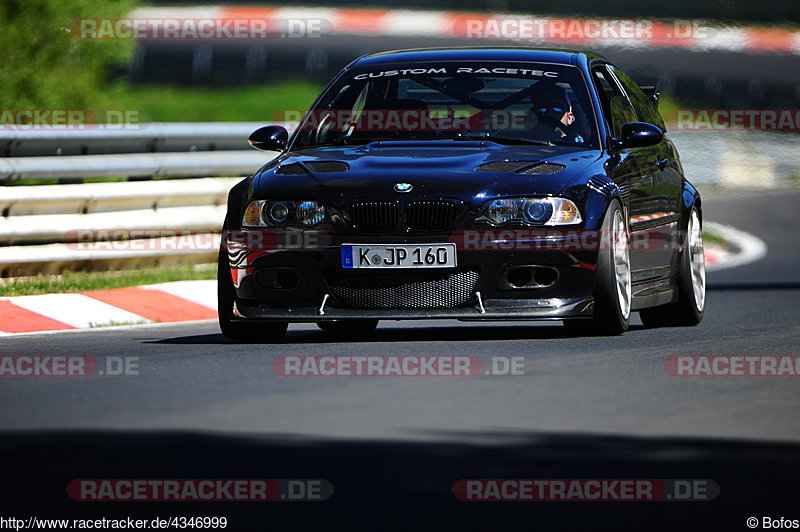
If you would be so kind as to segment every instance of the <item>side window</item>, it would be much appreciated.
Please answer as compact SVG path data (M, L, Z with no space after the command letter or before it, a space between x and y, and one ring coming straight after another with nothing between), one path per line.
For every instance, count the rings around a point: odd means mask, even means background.
M632 106L625 95L619 88L614 80L609 74L605 67L599 67L592 70L595 85L596 85L606 119L609 123L614 137L618 137L621 135L622 127L629 122L637 121L637 116Z
M632 79L620 70L610 67L618 80L620 81L628 95L638 117L639 121L646 122L657 126L666 131L664 122L657 108Z

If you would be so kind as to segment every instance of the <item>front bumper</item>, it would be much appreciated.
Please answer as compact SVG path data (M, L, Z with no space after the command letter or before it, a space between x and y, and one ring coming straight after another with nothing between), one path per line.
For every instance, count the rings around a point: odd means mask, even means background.
M376 319L543 320L590 317L593 311L593 295L597 251L560 247L551 238L544 249L527 241L511 241L506 237L497 240L495 245L482 239L480 250L457 244L457 269L438 269L368 270L343 268L341 264L341 246L345 241L333 232L324 232L309 239L307 234L300 238L288 239L301 245L282 245L283 239L259 238L259 242L270 241L269 249L248 247L253 238L226 239L236 299L233 311L234 319L246 320L313 322L326 320L368 318ZM374 278L374 290L386 290L387 282L407 283L401 290L419 283L413 304L389 303L383 308L361 306L345 299L342 293L360 294L373 289ZM515 288L508 284L509 271L520 267L544 268L554 273L556 281L546 286ZM380 244L434 244L454 241L452 235L346 237L347 243ZM442 305L442 292L428 291L429 287L441 287L440 282L448 283L448 290L460 291L462 296L458 304ZM449 271L456 275L466 272L473 273L468 288L460 281L432 280L426 276L444 274ZM285 284L282 278L295 279Z

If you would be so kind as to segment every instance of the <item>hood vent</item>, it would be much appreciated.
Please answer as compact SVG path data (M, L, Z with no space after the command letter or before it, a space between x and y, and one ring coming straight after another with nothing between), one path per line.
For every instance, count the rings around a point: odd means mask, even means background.
M304 164L313 172L317 173L340 172L347 172L350 168L348 164L340 161L305 161Z
M563 170L565 166L558 164L545 162L527 161L493 161L482 165L476 168L477 171L504 172L515 172L519 174L534 175L544 175L557 173Z
M505 172L512 172L536 163L535 161L495 161L486 163L476 168L476 171Z
M544 162L540 162L517 170L515 173L529 175L546 175L558 173L563 170L565 166L558 164Z
M280 166L275 172L277 175L303 175L311 173L309 172L319 173L348 172L350 168L347 163L340 161L324 161L307 161L297 162Z
M282 175L305 175L309 173L302 164L298 163L291 163L293 164L283 165L276 169L275 174Z

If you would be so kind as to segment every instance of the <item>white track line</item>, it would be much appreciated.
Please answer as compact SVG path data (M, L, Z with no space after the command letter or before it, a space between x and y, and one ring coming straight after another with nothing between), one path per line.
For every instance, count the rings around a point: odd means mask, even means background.
M151 328L166 328L184 325L216 323L216 320L190 320L181 322L168 322L164 323L158 322L150 322L138 324L104 326L91 328L42 331L34 331L19 333L6 333L0 332L0 336L16 337L21 336L34 336L60 334L75 334L91 332L98 332L103 333L109 331L118 331L130 329L136 329L140 331L145 331Z
M704 231L719 236L736 247L738 251L719 256L719 262L712 266L706 268L710 271L714 271L736 267L751 263L761 259L767 254L767 247L764 241L757 237L751 234L731 226L713 222L704 222Z

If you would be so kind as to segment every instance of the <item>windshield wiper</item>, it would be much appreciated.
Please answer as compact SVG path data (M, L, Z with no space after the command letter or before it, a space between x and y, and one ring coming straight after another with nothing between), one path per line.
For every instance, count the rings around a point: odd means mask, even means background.
M528 144L533 145L556 146L556 144L551 141L547 141L531 139L527 139L489 135L459 135L459 136L446 139L447 140L486 141L492 141L504 144Z
M464 136L433 139L419 139L415 137L403 138L382 138L378 137L364 138L352 138L348 137L332 139L324 143L299 146L296 148L301 148L325 146L358 145L369 144L375 142L404 142L424 140L483 141L491 141L503 144L538 145L549 146L557 146L553 142L540 140L509 137L478 135L462 135Z
M382 138L378 137L362 138L357 138L344 137L330 140L330 144L348 145L367 144L375 142L387 142L398 141L405 142L419 140L415 137L403 138Z
M337 139L332 139L325 142L319 143L296 145L292 148L299 149L336 146L366 144L378 141L385 139L365 139L335 138Z

